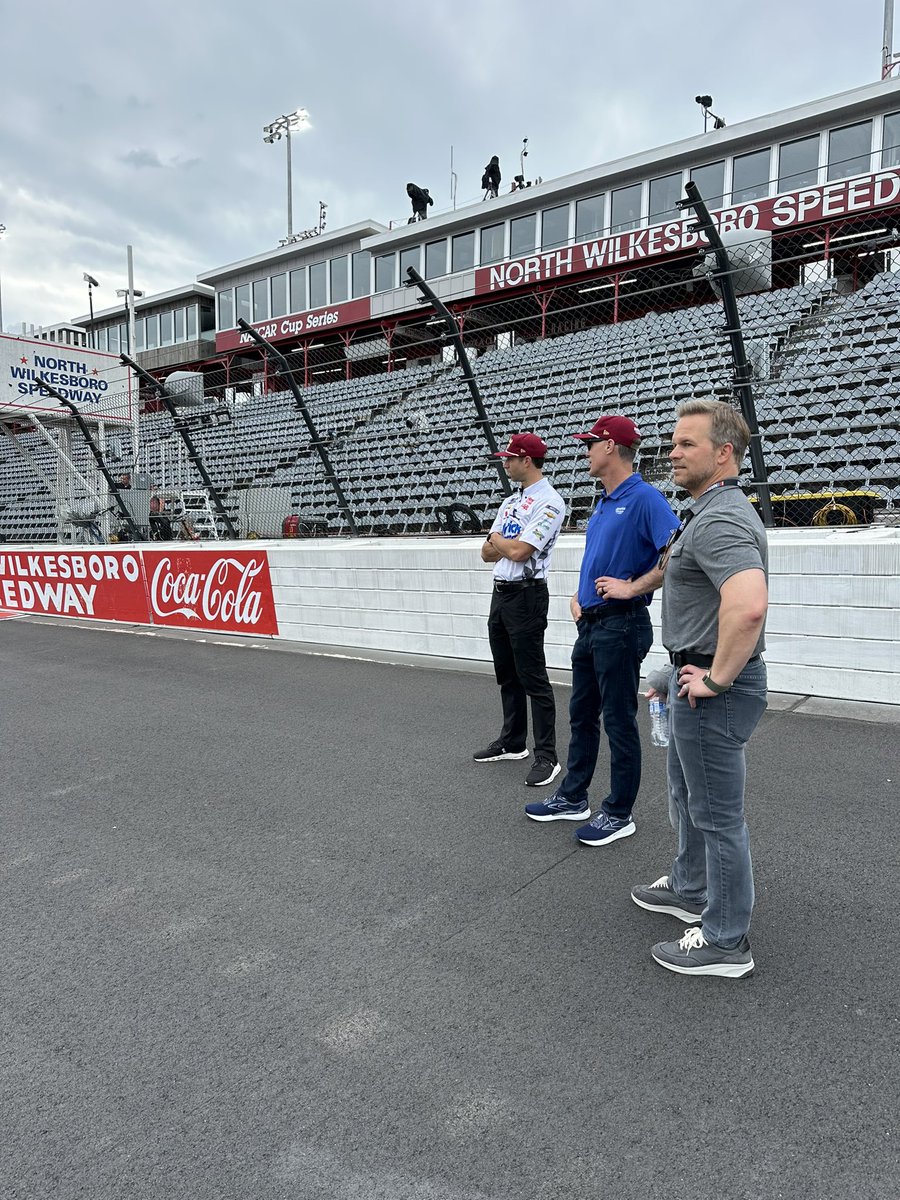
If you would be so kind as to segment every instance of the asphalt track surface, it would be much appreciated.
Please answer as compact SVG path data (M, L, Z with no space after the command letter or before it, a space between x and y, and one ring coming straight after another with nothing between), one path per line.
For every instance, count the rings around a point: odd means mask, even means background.
M0 1023L0 1197L45 1200L189 1197L193 1200L583 1200L894 1199L900 1192L898 1129L898 726L769 711L750 746L748 802L759 895L752 940L758 970L745 980L692 979L666 973L649 958L651 943L678 934L679 922L634 907L628 889L666 872L673 844L665 813L663 755L646 743L637 836L600 850L575 845L570 824L537 825L523 818L525 763L474 765L470 753L497 732L498 698L491 677L16 621L0 622L6 755L0 798ZM561 730L569 692L558 689Z

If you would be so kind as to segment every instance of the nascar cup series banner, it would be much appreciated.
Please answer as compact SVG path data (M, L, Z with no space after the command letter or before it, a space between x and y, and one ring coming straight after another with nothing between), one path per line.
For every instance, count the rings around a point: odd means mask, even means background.
M42 378L66 399L75 403L84 418L120 423L132 420L130 370L121 363L117 356L62 344L0 335L0 418L31 412L37 415L70 415L69 411L40 387Z
M266 551L186 549L182 550L85 548L5 551L0 547L0 607L10 613L29 613L256 635L278 635L278 626Z

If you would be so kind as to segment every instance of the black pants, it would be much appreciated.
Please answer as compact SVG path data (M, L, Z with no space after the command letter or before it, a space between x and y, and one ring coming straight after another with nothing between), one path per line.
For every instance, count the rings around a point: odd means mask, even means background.
M489 639L497 682L500 687L504 721L500 739L507 749L515 751L525 749L527 736L527 698L530 697L535 754L556 761L555 718L555 699L547 673L544 650L544 635L547 625L549 596L546 584L542 582L516 590L494 591L488 622Z

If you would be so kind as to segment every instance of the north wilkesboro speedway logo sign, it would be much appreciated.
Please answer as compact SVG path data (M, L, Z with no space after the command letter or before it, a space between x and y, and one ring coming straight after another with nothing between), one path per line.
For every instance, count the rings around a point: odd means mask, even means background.
M634 266L642 261L708 245L707 235L695 230L693 216L680 220L613 235L477 269L475 290L478 294L540 283L570 275L619 266ZM740 204L710 213L721 236L737 232L746 236L754 231L771 233L815 222L866 213L900 203L900 171L888 169Z
M37 414L67 414L67 410L41 389L39 380L43 379L66 399L75 403L84 417L120 422L130 420L130 371L115 356L85 349L29 339L0 336L0 415L33 412Z

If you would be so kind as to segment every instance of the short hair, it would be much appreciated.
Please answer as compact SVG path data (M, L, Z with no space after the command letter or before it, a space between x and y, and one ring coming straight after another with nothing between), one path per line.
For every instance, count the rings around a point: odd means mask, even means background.
M537 457L529 456L526 457L530 457L534 467L539 470L542 470L544 465L545 460L544 456Z
M731 443L736 463L741 462L748 447L751 435L749 427L741 414L730 404L710 398L698 398L684 401L677 406L676 413L677 418L698 415L710 415L710 438L715 448Z
M618 453L618 456L628 464L633 464L635 458L637 447L634 446L630 447L621 445L617 443L615 447Z

